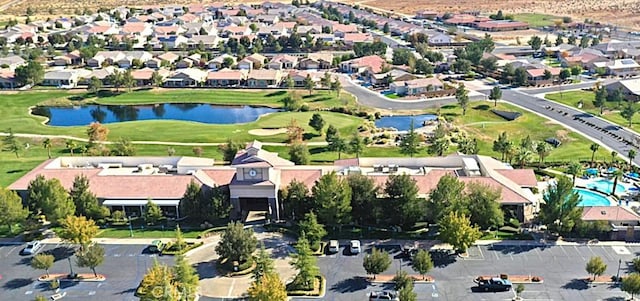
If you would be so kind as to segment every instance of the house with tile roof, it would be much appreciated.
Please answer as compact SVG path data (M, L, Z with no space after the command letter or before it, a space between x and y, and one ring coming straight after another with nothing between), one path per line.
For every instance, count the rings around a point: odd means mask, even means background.
M248 211L265 211L274 219L280 219L281 206L278 192L295 180L311 188L321 176L334 172L341 178L353 174L364 175L372 179L377 186L382 186L394 174L407 174L417 183L419 197L427 197L443 175L451 175L466 183L479 183L495 189L500 192L499 202L505 211L513 212L522 221L530 221L538 207L538 197L530 190L538 184L532 169L517 169L489 157L477 155L451 155L444 157L414 158L359 158L338 160L332 165L297 165L271 152L264 150L260 142L254 141L238 152L229 166L214 165L212 159L189 157L63 157L47 160L8 187L26 198L29 183L40 175L48 179L57 178L66 189L71 188L75 176L83 174L89 179L90 189L102 204L114 210L123 210L129 215L141 214L148 199L156 203L169 215L180 218L179 205L188 184L192 181L206 189L221 187L228 189L232 208L232 217L238 219L246 215Z
M366 71L373 73L380 73L382 70L382 68L386 62L383 58L377 55L371 55L340 62L340 68L341 72L358 74L363 73Z
M238 87L243 86L246 80L247 74L246 70L239 70L223 69L216 71L209 71L207 76L206 83L206 87Z
M610 231L603 238L613 240L636 241L640 238L640 215L631 209L625 206L584 206L581 218L584 222L592 223L599 222L610 227Z

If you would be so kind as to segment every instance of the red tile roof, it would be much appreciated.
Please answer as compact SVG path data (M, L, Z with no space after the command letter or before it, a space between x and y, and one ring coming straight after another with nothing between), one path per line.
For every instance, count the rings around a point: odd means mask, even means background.
M233 169L207 169L201 171L212 180L216 185L221 186L228 185L232 180L237 170Z
M631 210L624 207L618 206L594 206L592 207L584 207L583 209L582 220L589 221L598 221L602 220L607 221L640 221L640 216Z
M282 188L288 186L294 179L299 182L302 182L307 188L311 189L314 185L316 180L318 180L322 175L322 171L319 169L286 169L282 170L281 169L280 186Z
M496 170L496 171L515 183L522 187L537 187L537 180L534 173L533 169L503 169L501 170Z

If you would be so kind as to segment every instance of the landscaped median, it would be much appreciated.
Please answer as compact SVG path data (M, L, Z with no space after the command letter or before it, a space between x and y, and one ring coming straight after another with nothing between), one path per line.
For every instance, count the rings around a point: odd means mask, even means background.
M510 275L503 274L499 275L483 275L476 278L477 280L497 278L505 279L509 281L514 284L540 284L544 283L544 279L542 277L533 275Z
M367 277L368 281L372 283L394 283L394 277L396 277L396 275L386 274L382 274L380 275L376 275L374 279L374 277ZM435 278L431 276L426 276L424 277L420 275L406 275L409 277L416 283L433 283L435 282Z
M324 276L320 275L315 278L313 288L312 290L302 290L294 288L294 282L287 284L287 296L291 296L317 297L320 298L324 297L326 288L326 280Z
M75 277L70 277L70 274L55 274L43 275L38 277L38 281L45 282L49 282L57 280L60 281L64 281L87 282L101 282L106 280L105 276L101 274L96 274L96 275L89 273L84 274L75 274Z
M226 258L216 261L216 268L219 272L227 277L234 277L247 275L253 272L257 265L256 261L253 258L242 263L232 262Z

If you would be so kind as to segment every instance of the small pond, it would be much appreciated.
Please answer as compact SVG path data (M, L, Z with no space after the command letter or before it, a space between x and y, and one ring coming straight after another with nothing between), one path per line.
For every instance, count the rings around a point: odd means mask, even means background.
M212 124L234 124L251 122L266 114L279 111L277 109L247 106L224 106L207 104L187 103L168 103L164 104L144 105L92 105L68 107L35 107L32 114L49 117L48 125L57 126L84 126L96 121L104 124L122 122L144 120L174 120L189 121Z
M424 122L430 120L434 120L438 117L436 115L428 114L421 115L415 115L411 116L407 115L389 116L383 117L375 121L376 127L381 128L394 128L400 131L409 131L411 122L413 120L415 129L416 128L422 127Z

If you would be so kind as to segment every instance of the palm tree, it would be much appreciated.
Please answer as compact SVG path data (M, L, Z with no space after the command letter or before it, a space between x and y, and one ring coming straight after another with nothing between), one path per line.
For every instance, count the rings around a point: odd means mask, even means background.
M47 149L48 158L51 159L51 151L52 143L50 138L46 138L42 143L44 148Z
M580 163L580 162L575 161L570 163L567 169L567 173L571 175L572 175L572 180L574 186L575 184L575 180L577 175L579 175L582 171L582 166Z
M74 152L74 150L77 146L75 142L76 141L71 140L67 140L66 143L66 147L69 151L71 156L73 156Z
M536 151L539 157L539 168L541 167L544 162L545 157L546 157L550 150L551 150L549 145L545 142L544 141L540 141L536 146Z
M611 164L609 165L613 165L615 160L618 153L616 151L612 151L611 154Z
M596 143L594 143L590 145L590 149L592 152L591 161L591 165L593 168L595 154L599 149L599 145Z
M524 168L524 165L531 159L532 153L530 149L521 147L520 149L519 147L515 155L516 159L520 166L520 168Z
M628 152L629 162L629 168L633 167L632 166L632 162L636 156L637 153L636 152L634 149L630 149Z
M617 184L619 177L623 175L623 173L621 169L615 168L612 173L614 180L612 190L610 194L615 196L615 189L617 186Z

